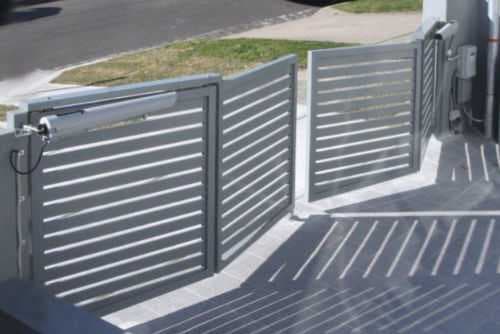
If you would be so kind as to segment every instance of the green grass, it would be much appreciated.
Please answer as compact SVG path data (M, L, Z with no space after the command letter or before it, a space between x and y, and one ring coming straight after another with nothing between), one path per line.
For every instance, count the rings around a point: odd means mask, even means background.
M53 82L67 84L92 85L107 86L140 82L179 76L214 72L226 75L249 69L259 64L273 60L287 54L294 53L298 55L301 68L306 68L307 50L346 46L346 44L327 42L293 41L281 40L253 39L230 39L214 40L204 39L176 43L163 47L122 56L106 61L74 69L64 73Z
M11 111L15 109L16 108L15 106L7 105L1 105L0 103L0 121L5 121L6 119L6 115L8 111Z
M418 11L422 10L423 0L353 0L353 1L342 3L334 6L334 8L344 11L354 13L370 13L393 12Z

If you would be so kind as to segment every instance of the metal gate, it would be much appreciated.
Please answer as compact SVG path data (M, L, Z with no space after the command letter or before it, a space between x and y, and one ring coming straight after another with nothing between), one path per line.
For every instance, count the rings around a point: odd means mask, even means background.
M90 132L48 145L40 166L31 176L33 278L57 296L75 305L100 312L118 308L165 291L176 288L207 276L215 271L215 215L213 202L215 197L215 164L217 93L220 77L215 75L98 90L83 94L65 96L29 103L28 110L31 124L37 124L42 116L73 112L85 107L100 105L173 91L177 93L177 103L160 113ZM33 162L41 148L41 142L36 136L31 139L31 158Z
M296 97L296 78L297 68L295 56L288 56L245 73L225 79L223 83L222 111L219 116L218 199L218 269L222 269L274 224L292 210L294 197Z
M231 262L276 222L292 211L294 196L296 97L296 56L288 56L245 73L222 80L218 74L95 90L74 95L68 94L29 102L25 111L14 115L15 128L21 128L23 124L39 124L42 118L51 115L65 115L93 107L112 106L114 111L125 101L135 102L130 108L141 108L150 96L175 92L176 103L155 114L97 129L48 144L38 168L29 176L21 176L20 189L32 198L19 206L18 227L31 228L32 247L20 248L20 262L28 277L43 285L55 295L73 304L101 313L112 311L207 277ZM44 143L37 135L29 139L28 160L35 166Z
M417 39L417 72L416 76L417 88L416 110L419 111L420 142L420 160L419 164L421 164L425 156L430 138L435 131L437 112L437 93L438 41L432 37L437 25L433 24L427 31L422 31L421 35Z
M415 97L416 49L414 43L397 44L312 51L309 55L309 106L311 114L309 160L309 200L312 201L387 180L416 171L419 167L419 143L417 146L418 120L415 110Z

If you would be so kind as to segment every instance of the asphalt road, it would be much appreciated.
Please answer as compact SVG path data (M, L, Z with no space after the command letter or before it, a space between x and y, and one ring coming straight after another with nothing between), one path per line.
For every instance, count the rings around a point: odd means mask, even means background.
M14 11L13 22L0 28L0 80L16 77L38 69L50 69L104 57L113 54L152 46L180 39L184 39L217 30L230 28L306 10L314 7L285 0L43 0L26 0Z

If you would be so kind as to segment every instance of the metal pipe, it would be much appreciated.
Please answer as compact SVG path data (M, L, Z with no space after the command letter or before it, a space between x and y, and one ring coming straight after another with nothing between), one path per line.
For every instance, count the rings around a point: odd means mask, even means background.
M493 127L495 92L495 78L498 61L499 41L500 37L499 14L499 0L489 0L488 3L489 30L488 49L487 78L487 94L485 120L485 135L488 139L493 137Z
M118 123L150 114L154 114L165 110L175 105L178 95L174 92L152 96L98 106L84 109L70 114L54 115L44 117L39 121L45 130L45 139L49 141L53 141L68 137L75 136L97 128Z

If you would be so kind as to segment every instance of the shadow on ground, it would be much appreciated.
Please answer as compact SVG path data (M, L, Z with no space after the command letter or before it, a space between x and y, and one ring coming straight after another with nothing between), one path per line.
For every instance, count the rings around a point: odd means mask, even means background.
M497 317L500 308L500 217L487 212L474 210L498 209L499 170L498 147L473 138L452 138L443 142L443 149L439 161L436 185L343 208L354 214L344 217L327 214L313 215L301 222L296 222L300 227L266 259L262 265L238 288L207 301L131 329L133 334L202 333L232 334L255 333L383 333L429 333L433 334L456 333L480 334L500 332L500 324ZM228 275L247 270L251 265L243 255L226 270ZM262 249L273 246L272 237L267 237L267 241L260 241L249 250L258 256ZM446 212L438 211L448 207Z

